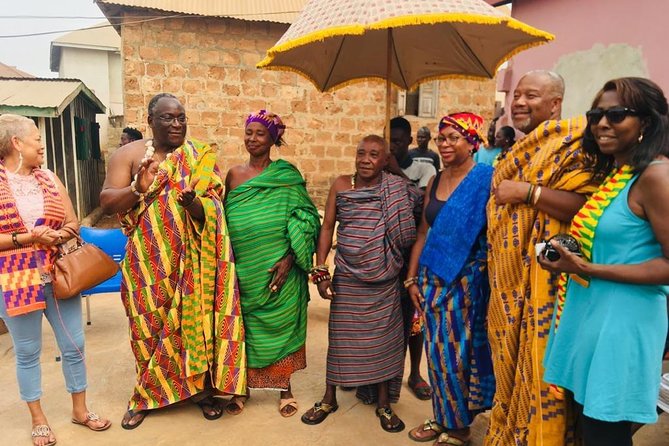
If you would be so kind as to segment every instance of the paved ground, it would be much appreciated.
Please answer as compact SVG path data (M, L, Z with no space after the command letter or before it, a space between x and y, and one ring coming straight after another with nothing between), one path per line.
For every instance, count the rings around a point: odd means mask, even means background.
M278 413L278 393L255 391L244 413L236 417L227 415L216 421L206 421L196 406L186 403L153 414L136 430L124 431L119 423L134 383L133 363L127 341L127 324L118 294L96 295L92 300L93 325L86 327L90 408L112 419L114 424L108 432L96 433L70 423L69 398L65 391L59 362L55 362L55 343L50 328L45 328L42 362L44 395L42 403L60 445L160 445L243 444L249 446L269 444L317 445L322 446L347 445L417 445L407 438L407 431L430 415L431 403L417 400L405 386L401 400L394 408L407 424L407 430L397 434L386 433L380 429L372 407L363 405L349 392L339 392L340 409L321 425L308 426L301 423L298 415L285 420ZM294 393L300 404L299 415L322 396L325 354L327 346L328 303L315 296L309 307L308 368L296 374L293 381ZM0 340L0 386L3 390L0 405L0 445L29 445L30 420L26 407L19 399L15 377L13 351L9 335L1 335ZM669 445L669 415L664 415L656 425L644 427L635 438L635 446L650 446ZM481 446L487 420L485 413L475 421L473 446Z

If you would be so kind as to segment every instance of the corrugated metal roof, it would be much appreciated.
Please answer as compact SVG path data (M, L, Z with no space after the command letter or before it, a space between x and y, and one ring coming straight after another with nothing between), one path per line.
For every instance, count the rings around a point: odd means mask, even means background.
M74 31L63 35L52 41L52 45L65 46L71 46L97 48L115 50L120 50L121 38L113 29L108 21L104 21L91 27Z
M35 78L33 75L18 69L15 67L4 64L0 62L0 78Z
M90 49L106 51L120 51L121 38L107 20L89 28L77 30L66 34L52 41L50 51L50 67L51 71L57 72L59 68L62 47L69 47Z
M240 1L236 0L95 0L106 15L108 11L103 5L115 5L128 7L145 8L178 13L208 16L227 17L253 21L265 21L281 23L292 23L307 2L307 0Z
M0 113L6 113L15 112L20 109L29 111L31 116L57 117L79 94L83 94L95 109L96 113L105 113L106 108L94 94L85 85L82 81L76 79L24 78L6 78L0 80Z

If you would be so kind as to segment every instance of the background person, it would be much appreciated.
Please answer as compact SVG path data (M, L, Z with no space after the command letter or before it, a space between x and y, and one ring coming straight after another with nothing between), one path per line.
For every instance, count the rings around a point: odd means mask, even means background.
M440 158L438 154L428 148L431 137L430 131L428 127L422 127L418 129L416 136L417 147L409 150L409 157L415 161L427 163L431 164L435 167L436 171L440 171Z
M12 340L16 357L16 369L21 399L26 401L31 415L33 444L38 446L51 445L57 443L40 403L42 394L40 357L42 344L42 318L46 317L53 330L62 358L62 366L66 387L72 398L72 422L99 431L108 429L112 423L89 411L86 404L87 381L84 354L84 340L80 296L54 301L50 272L58 251L57 246L73 238L79 229L78 221L67 191L61 181L50 171L42 168L45 149L38 129L32 120L22 116L6 114L0 117L0 284L2 295L0 302L0 315L7 327Z
M129 143L134 141L143 139L142 133L138 130L131 127L127 127L123 129L120 139L119 147L123 146Z
M509 126L503 126L494 134L494 138L489 141L489 146L482 146L474 155L474 161L492 166L496 164L497 159L500 153L508 151L515 143L515 130Z

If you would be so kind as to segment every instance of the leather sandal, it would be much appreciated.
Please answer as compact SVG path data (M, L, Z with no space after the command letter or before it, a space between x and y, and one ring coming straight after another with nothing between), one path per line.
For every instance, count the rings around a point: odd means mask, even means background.
M121 422L121 426L123 429L130 430L137 428L141 425L148 414L148 410L140 410L136 411L129 409L126 413L127 417L124 416ZM132 424L130 422L136 415L140 415L139 420Z
M387 407L380 407L376 409L376 414L380 421L380 425L382 429L388 432L395 433L403 431L405 429L405 425L403 421L397 416L391 408ZM391 422L393 416L395 416L399 422L398 424L392 426Z
M303 414L300 420L306 424L313 425L319 424L325 420L330 414L336 412L338 408L338 404L331 405L326 403L320 402L316 402L313 407ZM310 415L315 418L310 418L309 414Z
M248 398L247 396L235 395L231 399L226 406L225 412L230 415L237 415L241 414L244 408L245 403Z
M103 431L108 429L112 424L110 420L106 419L106 420L102 419L96 414L92 412L88 412L86 415L86 420L82 422L74 418L72 418L71 422L78 425L84 426L88 428L93 431ZM100 426L96 426L94 422L100 422L103 424Z
M52 434L51 430L49 426L44 424L42 425L36 425L32 427L31 435L34 445L36 444L35 441L38 438L50 438ZM57 441L54 436L54 440L43 444L45 446L51 446L56 445Z
M472 443L470 439L464 440L451 436L446 432L441 433L434 444L434 446L468 446Z
M279 412L282 417L286 418L294 416L298 410L298 404L296 399L292 398L288 398L286 399L280 399L279 404ZM295 410L289 412L284 410L287 407L291 407Z
M434 421L436 420L427 419L422 425L418 426L409 431L408 435L411 440L419 442L428 442L436 440L440 434L446 431L444 427Z

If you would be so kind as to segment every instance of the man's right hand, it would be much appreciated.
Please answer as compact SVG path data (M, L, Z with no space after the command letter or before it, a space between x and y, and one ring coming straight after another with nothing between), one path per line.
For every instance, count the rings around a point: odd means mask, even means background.
M137 179L135 187L141 193L145 193L153 182L156 174L158 170L159 163L155 160L151 158L145 158L140 162L139 167L137 174Z
M320 296L324 299L329 300L333 300L336 294L332 286L331 280L324 280L317 284L317 288Z

